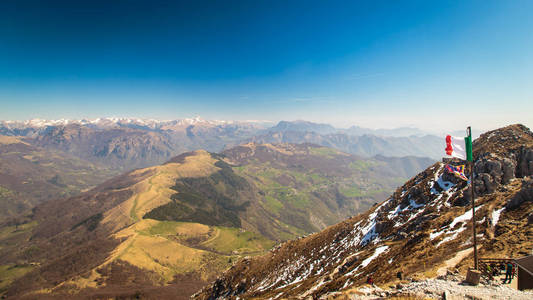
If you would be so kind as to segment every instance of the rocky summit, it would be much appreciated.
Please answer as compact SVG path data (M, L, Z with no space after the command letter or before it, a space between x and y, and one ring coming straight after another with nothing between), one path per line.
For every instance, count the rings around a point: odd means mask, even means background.
M370 276L379 287L401 282L397 278L398 271L412 282L447 274L448 270L463 274L473 265L472 222L476 222L479 258L515 258L529 255L533 245L533 217L533 179L533 133L523 125L512 125L480 135L474 142L475 198L476 216L472 221L471 194L466 181L448 172L443 162L436 163L414 177L400 187L386 200L374 206L365 213L351 218L317 233L281 244L263 256L244 259L235 264L219 278L195 295L195 299L215 299L238 298L245 299L324 298L351 295L364 295L362 288ZM396 289L396 295L405 295L408 290ZM457 160L449 164L460 164Z

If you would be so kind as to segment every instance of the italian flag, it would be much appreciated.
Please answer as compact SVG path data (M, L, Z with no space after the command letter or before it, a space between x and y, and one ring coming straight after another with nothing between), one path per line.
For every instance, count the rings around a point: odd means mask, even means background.
M446 146L445 151L448 156L455 157L463 160L472 161L472 142L471 135L465 138L459 137L455 137L447 134L446 139Z

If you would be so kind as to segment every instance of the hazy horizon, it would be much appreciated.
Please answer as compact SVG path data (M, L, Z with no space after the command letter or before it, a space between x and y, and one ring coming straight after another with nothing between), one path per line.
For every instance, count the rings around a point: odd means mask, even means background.
M108 119L125 120L129 119L133 120L152 121L162 122L180 120L191 120L199 118L204 121L211 121L253 123L261 124L266 128L277 125L278 123L283 121L290 122L309 122L321 125L330 125L339 130L346 130L352 127L359 127L364 129L377 130L409 129L421 130L420 131L425 134L441 135L448 134L457 134L464 130L466 133L466 128L455 128L452 126L437 129L423 128L408 124L403 126L379 127L370 127L355 123L347 126L337 126L331 123L323 123L310 120L304 120L300 119L296 120L279 120L275 121L269 120L232 120L228 119L224 120L220 119L206 119L201 116L190 116L192 117L169 119L147 118L140 118L131 116L127 117L111 116L107 116L95 118L68 118L50 119L36 118L16 120L4 120L0 119L0 122L10 121L17 122L40 121L62 121L60 120L77 121L83 120L92 121L99 119ZM472 127L474 137L477 138L479 134L505 126L515 124L517 123L511 123L500 126L481 128ZM526 123L522 125L529 127Z
M533 126L533 38L530 33L533 23L533 1L447 1L436 3L421 1L367 3L335 1L331 2L309 1L274 2L270 1L201 1L195 2L93 1L85 3L66 1L16 1L0 3L0 120L57 119L74 119L106 117L130 117L165 120L190 118L196 116L211 120L266 120L276 123L281 120L304 120L346 128L354 125L369 128L414 127L430 131L460 130L469 125L482 131L516 123Z

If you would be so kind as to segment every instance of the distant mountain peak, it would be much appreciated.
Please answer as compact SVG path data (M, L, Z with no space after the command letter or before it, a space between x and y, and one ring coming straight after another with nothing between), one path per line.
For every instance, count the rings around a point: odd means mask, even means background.
M276 132L278 131L283 132L287 131L306 132L315 132L321 134L328 134L337 132L338 130L332 126L328 124L316 123L300 120L295 121L281 121L275 126L268 130L271 132Z

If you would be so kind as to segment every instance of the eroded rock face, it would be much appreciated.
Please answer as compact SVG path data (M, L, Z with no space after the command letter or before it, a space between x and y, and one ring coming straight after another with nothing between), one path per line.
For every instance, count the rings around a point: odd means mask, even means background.
M524 183L520 191L513 197L509 200L506 206L507 209L514 209L518 207L523 203L528 201L532 201L533 203L533 180L531 179ZM531 216L528 218L531 219Z
M511 179L515 177L516 162L508 158L490 157L480 159L475 162L474 169L477 175L475 181L476 194L480 195L482 194L494 192L500 184L507 184Z
M483 134L474 143L474 154L477 159L474 166L476 177L474 181L475 185L475 190L478 195L492 193L502 185L508 184L513 178L521 178L533 175L533 149L531 141L533 134L529 129L522 125L517 124Z
M474 181L475 185L475 191L476 195L481 195L489 193L493 193L500 184L501 183L497 181L497 178L495 178L488 173L479 173Z
M502 168L503 174L502 181L505 185L509 183L511 179L515 178L515 173L516 165L511 159L505 158L504 158L502 162Z
M517 177L522 177L529 176L533 175L533 149L529 148L524 148L520 150L519 159L516 174L517 172Z
M499 186L507 184L514 178L521 178L533 175L533 149L529 148L523 148L517 153L509 153L507 157L488 156L480 159L475 162L474 168L476 175L474 182L475 184L475 191L477 195L481 195L494 192Z

